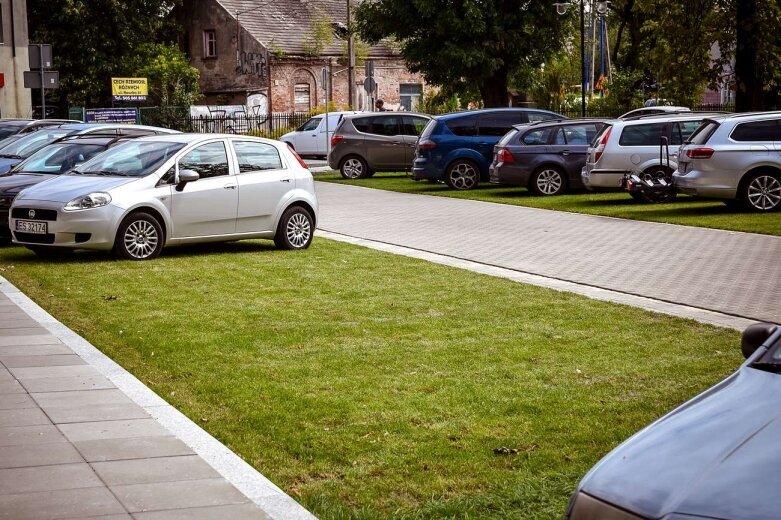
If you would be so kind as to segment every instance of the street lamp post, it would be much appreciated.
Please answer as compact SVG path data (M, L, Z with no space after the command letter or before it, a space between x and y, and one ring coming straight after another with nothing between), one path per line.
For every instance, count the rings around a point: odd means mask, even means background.
M586 85L587 81L586 74L585 51L585 0L580 0L580 35L581 75L581 116L586 117ZM567 1L554 3L558 14L562 15L565 14L570 6L576 3L576 0L567 0ZM608 5L611 1L595 1L597 13L603 14L607 12Z

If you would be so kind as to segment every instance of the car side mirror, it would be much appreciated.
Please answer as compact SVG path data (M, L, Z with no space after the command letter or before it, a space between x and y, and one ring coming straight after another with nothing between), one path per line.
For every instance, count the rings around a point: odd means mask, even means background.
M745 358L749 357L766 342L766 340L778 330L778 325L767 323L757 323L751 325L745 329L742 335L741 350Z
M179 171L179 182L176 187L176 191L182 191L187 183L197 181L200 177L198 173L192 170L185 169Z

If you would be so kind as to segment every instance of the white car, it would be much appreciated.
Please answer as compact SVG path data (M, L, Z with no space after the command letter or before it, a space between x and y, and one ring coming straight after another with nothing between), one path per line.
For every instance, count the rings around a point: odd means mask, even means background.
M326 157L329 152L329 148L330 140L334 132L341 121L344 115L359 113L352 111L347 112L329 112L327 123L328 129L326 133L326 121L325 114L316 115L308 120L300 127L296 130L283 135L279 139L287 144L297 152L300 156L309 157Z
M670 106L660 105L658 106L651 106L639 108L628 112L618 117L618 119L627 119L637 117L670 114L691 112L691 108L680 106Z
M310 246L316 223L318 208L312 176L305 163L283 143L261 138L215 134L180 134L139 138L117 146L78 166L74 171L23 190L15 199L11 207L9 225L15 241L42 255L78 249L111 250L120 256L134 261L155 258L166 245L262 238L272 239L282 249L303 249Z

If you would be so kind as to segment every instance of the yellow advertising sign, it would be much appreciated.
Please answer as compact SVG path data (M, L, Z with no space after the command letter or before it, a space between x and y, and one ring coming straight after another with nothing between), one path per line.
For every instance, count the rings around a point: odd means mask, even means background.
M144 100L148 94L148 85L147 78L111 78L112 92L112 96L117 100Z

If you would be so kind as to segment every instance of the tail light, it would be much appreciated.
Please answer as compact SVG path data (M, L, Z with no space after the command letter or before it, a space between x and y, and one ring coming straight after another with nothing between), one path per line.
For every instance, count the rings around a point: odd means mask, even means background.
M607 143L612 132L612 125L604 134L599 144L596 149L594 156L594 162L597 162L602 156Z
M419 142L417 146L419 150L428 150L433 149L437 146L435 142L430 140L423 140Z
M710 148L688 148L686 151L686 156L692 159L707 159L711 158L715 151L714 149Z
M331 138L331 146L333 147L343 140L344 140L344 136L336 134L334 134Z
M498 152L497 157L498 162L509 163L515 163L514 157L509 150L503 148Z
M291 148L290 149L291 153L292 153L302 167L308 170L309 168L308 166L303 160L296 152L296 151Z

